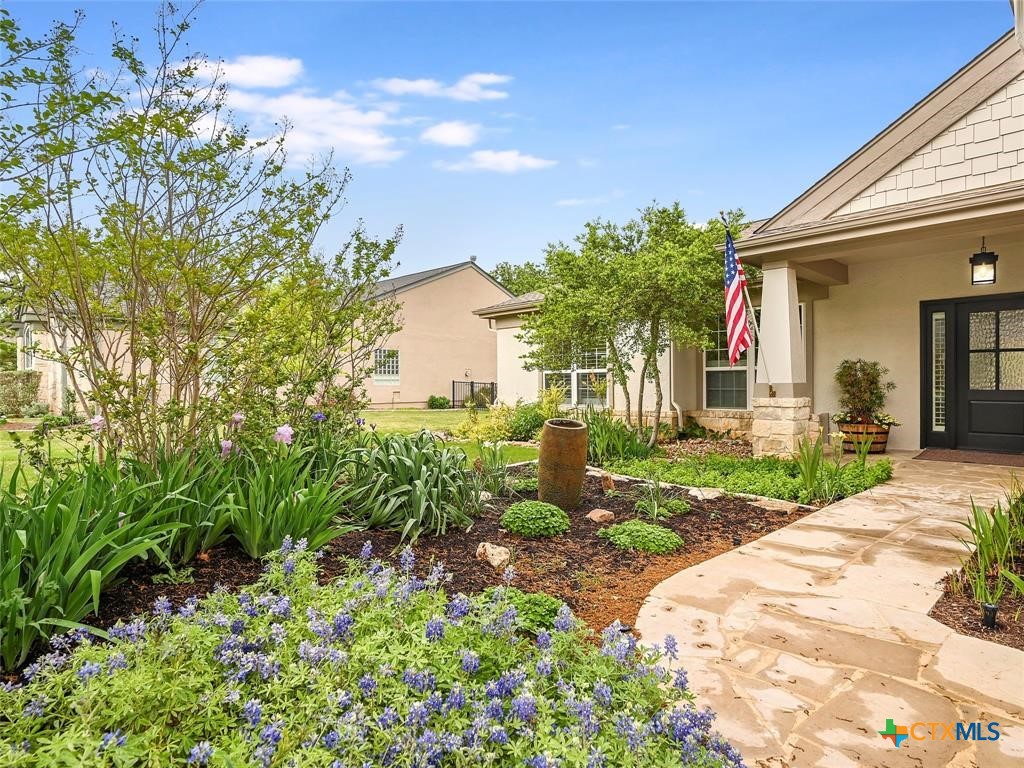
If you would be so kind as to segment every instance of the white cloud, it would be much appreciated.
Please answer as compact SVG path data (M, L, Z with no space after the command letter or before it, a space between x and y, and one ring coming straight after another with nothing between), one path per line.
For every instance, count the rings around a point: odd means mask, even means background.
M471 146L478 141L481 129L480 125L456 120L438 123L427 128L420 135L421 140L430 143L456 147Z
M449 85L434 79L385 78L373 80L372 86L391 95L398 96L412 95L428 97L446 98L461 101L478 101L502 99L507 98L508 92L491 87L512 81L512 76L490 73L473 73L464 76L454 83Z
M241 55L232 60L222 61L209 61L204 68L211 77L216 71L224 81L237 88L281 88L294 84L304 72L302 59L281 57L269 55Z
M272 96L251 91L229 89L227 97L228 105L251 126L254 135L274 133L277 122L284 118L289 121L290 127L286 145L292 162L303 162L333 149L341 160L367 164L391 162L401 157L405 152L396 147L397 140L385 131L398 122L388 110L362 108L345 92L337 92L329 96L320 96L308 90L297 90Z
M453 171L472 171L476 170L497 172L510 174L528 170L542 169L555 165L557 161L546 159L512 150L497 151L493 150L479 150L473 152L464 160L454 163L437 162L435 166L444 170Z
M610 127L611 130L616 131L625 131L632 127L630 124L619 123L621 124L615 124Z

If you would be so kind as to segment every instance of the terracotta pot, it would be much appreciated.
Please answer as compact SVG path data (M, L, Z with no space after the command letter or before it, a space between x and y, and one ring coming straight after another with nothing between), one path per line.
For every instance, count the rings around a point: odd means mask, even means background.
M541 436L538 466L538 500L553 504L567 511L575 509L579 504L582 486L585 478L588 441L588 429L585 423L570 419L552 419L545 422Z
M879 453L885 453L890 427L876 424L840 423L836 425L844 437L843 446L845 452L855 452L855 444L864 441L869 437L873 440L868 453L874 454Z

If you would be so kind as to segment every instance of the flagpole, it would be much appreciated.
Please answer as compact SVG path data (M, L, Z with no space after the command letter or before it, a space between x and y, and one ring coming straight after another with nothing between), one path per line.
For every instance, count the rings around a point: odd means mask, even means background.
M762 345L762 340L759 328L759 324L750 297L747 282L744 275L743 290L743 294L745 299L746 305L749 309L751 320L753 325L759 352ZM769 390L769 396L774 396L774 389L771 383L771 379L767 364L762 355L760 360L763 364ZM723 211L720 210L720 217L728 233L729 225ZM757 360L755 357L755 375L756 377Z

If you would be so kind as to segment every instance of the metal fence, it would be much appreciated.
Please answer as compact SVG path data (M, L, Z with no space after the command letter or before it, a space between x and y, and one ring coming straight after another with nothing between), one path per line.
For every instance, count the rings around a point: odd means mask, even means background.
M497 387L495 382L458 381L452 380L452 387L451 408L472 407L483 407L495 404L497 397Z

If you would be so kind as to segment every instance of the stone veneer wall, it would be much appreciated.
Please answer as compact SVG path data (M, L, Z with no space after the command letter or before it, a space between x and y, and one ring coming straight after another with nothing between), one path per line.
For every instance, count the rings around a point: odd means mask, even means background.
M733 439L751 440L752 434L753 410L730 410L706 409L688 411L684 412L684 417L691 417L703 427L709 430L722 433L728 432Z
M796 452L801 441L806 437L813 441L817 439L821 431L820 421L811 413L811 399L807 397L797 398L753 398L752 443L754 456L769 456L790 457Z

